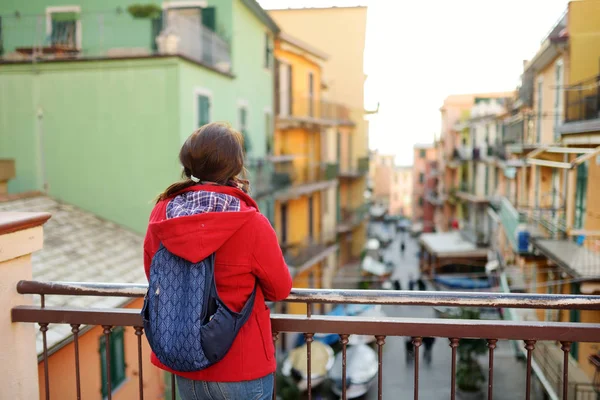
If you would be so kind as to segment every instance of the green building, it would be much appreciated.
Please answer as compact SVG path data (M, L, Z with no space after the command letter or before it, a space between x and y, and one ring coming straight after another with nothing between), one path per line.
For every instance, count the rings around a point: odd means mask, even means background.
M16 178L9 183L9 193L40 190L57 199L70 203L139 232L144 232L154 197L181 175L177 155L182 142L197 127L210 121L227 121L244 133L248 144L247 153L250 178L263 213L272 214L271 168L267 156L267 144L273 130L273 38L279 29L254 0L188 0L136 5L132 0L83 0L67 5L58 0L5 0L0 3L0 157L16 161Z

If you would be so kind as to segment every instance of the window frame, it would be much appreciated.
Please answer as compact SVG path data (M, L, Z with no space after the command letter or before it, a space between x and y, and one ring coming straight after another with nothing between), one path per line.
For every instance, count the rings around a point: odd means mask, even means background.
M194 131L200 127L199 102L199 97L201 96L209 98L208 123L213 121L212 109L213 103L213 98L212 91L206 88L202 87L196 87L193 91L194 119L194 123L192 131Z
M265 135L266 147L265 149L266 155L271 156L275 154L275 134L273 113L272 108L267 106L263 110L263 119L265 123ZM271 145L271 151L269 151L269 145ZM269 120L269 124L267 124L267 117Z
M67 13L71 12L81 14L81 6L71 5L65 5L63 6L49 6L45 8L46 22L45 20L46 25L45 29L46 33L46 37L51 37L52 33L52 14ZM82 47L82 25L81 18L77 18L75 25L76 29L75 36L75 42L77 50L81 51Z
M263 62L263 67L266 72L271 72L274 66L274 41L272 36L270 32L265 31L264 35Z
M250 141L249 127L250 125L249 121L250 119L250 110L248 101L244 99L238 99L237 103L236 112L236 128L242 135L247 134L244 137L244 141L246 152L249 153L251 152L252 144ZM240 111L243 109L247 110L246 111L245 117L245 132L241 125L241 115Z

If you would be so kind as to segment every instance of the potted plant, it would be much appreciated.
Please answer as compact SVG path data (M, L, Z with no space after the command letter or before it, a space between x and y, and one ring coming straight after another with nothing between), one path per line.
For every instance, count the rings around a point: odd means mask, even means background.
M487 349L487 345L485 339L461 339L457 348L459 357L456 374L457 394L459 399L464 400L475 400L484 399L484 395L482 390L482 386L485 381L485 377L482 368L477 360L477 356L485 353ZM471 309L461 309L459 316L462 319L479 319L479 311Z
M133 18L144 19L155 19L161 16L162 11L161 7L155 4L133 4L126 9Z

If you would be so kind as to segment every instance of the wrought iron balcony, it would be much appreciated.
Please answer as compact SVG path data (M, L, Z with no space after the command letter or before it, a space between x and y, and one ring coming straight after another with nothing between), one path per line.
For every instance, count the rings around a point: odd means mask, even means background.
M370 203L366 203L354 208L342 208L339 217L337 229L338 233L342 233L351 231L355 227L363 222L368 217L370 208Z
M278 123L304 123L326 125L354 125L351 119L350 111L348 107L342 104L326 101L313 94L311 94L306 91L296 91L292 92L285 90L276 93L275 105L276 107L276 114L278 118Z
M452 400L457 394L457 362L462 346L469 345L462 339L483 339L487 345L488 360L487 377L488 399L492 398L494 387L494 365L497 342L502 339L521 341L526 362L524 396L527 400L531 397L532 375L538 353L544 352L544 346L537 344L541 341L560 342L560 349L563 359L555 390L562 392L563 398L570 398L569 350L574 342L596 342L600 336L600 323L581 323L479 320L469 319L441 319L387 317L381 318L317 315L313 312L316 304L358 304L396 306L442 306L472 308L510 309L581 310L600 310L600 296L519 294L468 292L428 292L402 291L294 289L285 302L303 303L308 306L306 316L275 314L271 316L273 340L278 354L284 351L284 341L287 334L296 333L304 335L306 346L308 399L312 398L313 373L312 349L316 333L338 334L341 344L340 385L342 398L346 398L349 379L346 364L349 340L356 335L374 336L377 365L375 376L378 398L397 398L397 393L384 393L383 372L386 367L383 356L387 338L397 336L412 337L413 350L413 399L419 399L421 382L420 353L424 337L447 338L451 360L448 370L447 389ZM14 323L38 323L43 340L42 381L48 400L52 386L71 384L74 397L81 398L80 373L85 367L77 345L84 334L81 326L102 326L106 340L110 339L111 332L118 326L132 327L136 338L126 342L137 346L137 374L131 378L139 381L138 397L142 400L144 392L143 359L148 354L142 354L143 328L139 310L122 308L108 309L47 307L41 306L14 306L10 312ZM48 296L106 296L142 298L148 290L145 284L75 283L20 281L16 290L22 294ZM52 381L53 372L49 370L49 354L46 342L48 327L56 324L70 325L73 331L75 376L59 381ZM108 361L105 365L105 375L109 381L113 372ZM171 375L172 395L175 399L175 378ZM110 358L109 347L105 346L106 358ZM111 399L110 385L106 398ZM32 376L37 376L37 371L32 371Z
M565 89L566 99L566 114L565 123L572 122L600 119L600 74L577 84L569 86Z
M369 170L369 157L362 157L358 159L355 167L351 166L341 166L339 174L340 178L344 178L353 179L360 178L368 174Z

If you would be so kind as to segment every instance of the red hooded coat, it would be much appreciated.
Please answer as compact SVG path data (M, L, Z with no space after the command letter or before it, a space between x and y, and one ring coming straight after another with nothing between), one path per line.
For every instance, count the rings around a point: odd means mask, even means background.
M202 371L184 373L173 371L161 364L154 354L150 355L152 363L160 368L189 379L222 382L240 381L257 379L274 372L276 368L269 310L264 300L279 301L285 299L291 291L292 280L278 243L277 237L267 218L260 214L254 200L237 188L212 185L195 185L178 194L199 191L221 193L239 199L239 212L205 212L167 219L167 206L172 199L160 201L152 211L144 243L144 262L146 274L148 278L151 261L161 242L171 252L191 262L198 262L216 251L215 264L215 277L219 296L230 309L239 313L255 286L255 279L259 283L252 315L240 330L229 351L221 361Z

